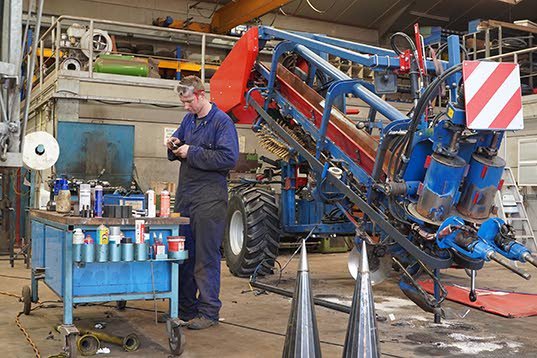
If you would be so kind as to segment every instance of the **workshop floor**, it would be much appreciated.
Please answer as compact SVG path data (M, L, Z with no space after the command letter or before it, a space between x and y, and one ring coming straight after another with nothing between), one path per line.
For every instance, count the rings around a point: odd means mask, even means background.
M424 312L403 296L392 279L374 287L377 314L386 319L378 322L381 350L386 357L447 356L468 356L477 354L489 357L537 357L537 317L509 319L492 315L449 302L445 305L449 318L439 325L432 323L432 315ZM272 294L257 296L248 291L247 280L232 277L222 262L222 324L203 331L185 331L187 343L183 357L276 357L281 355L291 299ZM89 327L98 322L106 322L105 332L122 335L134 332L140 336L142 345L138 352L124 353L118 347L107 345L112 352L102 357L165 357L169 356L165 324L154 324L153 301L143 302L129 302L128 307L137 308L118 311L112 307L97 306L80 307L75 310L75 325ZM309 254L309 260L313 291L316 296L330 299L341 303L350 304L354 283L346 271L347 254ZM62 310L58 307L34 310L30 316L21 316L21 322L44 358L60 352L62 343L53 328L61 322ZM15 324L15 317L22 307L15 297L0 296L0 346L5 357L33 357L33 350ZM348 315L316 306L323 357L341 357ZM491 264L478 275L478 287L537 293L536 281L525 281L495 264ZM19 260L13 269L4 260L0 264L0 291L20 294L22 287L29 284L29 272ZM293 286L297 261L293 260L284 273L280 286L290 290ZM444 276L447 281L466 283L464 271L449 270ZM57 300L56 296L41 283L40 288L40 301ZM158 310L166 310L168 304L158 301ZM537 280L537 269L527 268L533 275ZM274 283L278 277L270 277L266 281ZM287 262L287 257L281 255L280 262Z

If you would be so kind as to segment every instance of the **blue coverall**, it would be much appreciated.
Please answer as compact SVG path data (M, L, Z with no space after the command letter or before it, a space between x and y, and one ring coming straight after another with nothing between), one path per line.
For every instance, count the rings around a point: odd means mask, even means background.
M190 218L190 225L181 227L180 233L185 236L185 249L189 251L189 259L179 268L179 317L187 321L200 315L211 320L218 320L222 303L219 298L220 284L220 264L221 256L220 249L224 235L228 196L227 185L227 176L230 169L234 168L238 159L239 148L236 128L229 116L212 103L212 109L196 127L196 114L188 113L173 135L189 146L187 159L179 159L168 148L168 160L181 160L178 186L176 194L175 211Z

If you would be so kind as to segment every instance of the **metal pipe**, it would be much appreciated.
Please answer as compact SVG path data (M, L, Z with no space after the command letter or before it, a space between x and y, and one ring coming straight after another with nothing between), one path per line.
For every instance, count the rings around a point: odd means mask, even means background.
M80 352L83 356L92 356L97 354L97 352L100 348L100 341L95 335L91 334L85 334L77 340L77 347Z
M57 72L59 68L60 50L60 45L61 31L61 27L60 22L56 22L56 36L54 40L55 42L55 47L56 51L55 56L55 69Z
M206 35L204 34L202 35L201 54L201 80L204 85L205 82L205 62L206 42Z
M522 256L524 260L537 268L537 259L528 252L527 252Z
M89 77L91 78L93 74L93 46L94 26L94 22L95 21L91 20L89 30L90 36L89 47L90 45L89 52Z
M113 26L122 26L144 30L148 30L161 32L168 33L173 33L191 35L195 35L199 36L201 34L199 32L177 29L166 28L132 23L104 20L95 19L91 18L66 15L62 15L57 18L55 22L52 22L50 27L43 33L43 37L49 34L56 25L56 23L61 22L65 20L71 20L74 22L80 21L84 21L88 22L93 21L98 24L105 24ZM206 33L206 37L215 38L226 39L234 42L238 41L236 37L229 36L216 34Z
M291 298L293 297L293 292L274 286L254 281L250 281L250 286L257 288ZM313 297L314 304L345 313L350 313L351 307L344 305Z
M140 346L140 341L136 334L132 333L124 337L116 336L102 332L89 330L81 330L81 334L91 335L95 336L98 340L121 346L125 351L130 352L136 351Z
M39 0L38 7L37 16L37 20L34 38L35 39L32 45L32 53L30 58L30 62L27 80L25 105L24 110L23 121L20 132L21 134L21 153L24 148L24 135L28 119L31 99L32 89L32 83L36 58L37 51L37 47L40 31L41 21L43 9L44 0ZM43 52L41 51L41 57Z
M498 263L504 267L510 270L521 277L527 280L531 279L531 275L527 272L526 271L512 265L511 265L510 261L506 260L502 257L501 257L497 254L491 251L488 255L489 258L494 261Z
M383 115L391 121L408 119L408 118L392 106L388 104L366 88L360 84L356 84L353 88L352 93L356 96L361 99L374 109ZM297 53L298 53L310 61L320 70L327 74L335 80L350 80L351 78L323 59L318 55L303 45L297 45L296 48Z
M476 270L471 270L470 279L471 286L469 294L469 298L471 302L475 302L477 300L476 289Z

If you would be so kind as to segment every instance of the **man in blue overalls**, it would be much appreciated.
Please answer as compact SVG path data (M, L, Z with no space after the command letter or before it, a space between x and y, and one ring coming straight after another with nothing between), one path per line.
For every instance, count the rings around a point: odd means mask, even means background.
M189 251L189 259L180 267L179 278L179 317L184 321L188 321L187 327L191 329L203 329L217 324L222 303L219 298L220 284L220 264L221 256L220 249L224 235L228 193L227 188L227 174L236 164L239 152L237 132L231 118L208 99L202 82L197 76L187 76L177 85L175 90L188 113L184 118L179 127L167 141L168 160L177 160L181 162L175 206L175 211L190 218L190 226L181 227L181 234L186 237L185 249Z

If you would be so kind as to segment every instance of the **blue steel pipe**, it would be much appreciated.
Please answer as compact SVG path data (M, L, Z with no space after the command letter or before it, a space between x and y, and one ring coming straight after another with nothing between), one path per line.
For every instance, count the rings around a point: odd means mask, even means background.
M303 44L316 51L323 53L329 53L339 57L344 58L370 68L387 69L395 70L400 68L399 57L392 57L386 49L377 49L372 46L368 47L366 51L371 51L373 56L361 54L346 48L353 47L358 51L366 49L361 45L357 44L351 46L352 43L347 43L333 39L323 39L315 40L296 33L280 30L270 27L259 26L259 37L264 40L273 39L278 39L291 41L298 44ZM427 62L427 71L435 71L434 64ZM335 43L331 45L329 42Z
M378 112L383 115L391 121L402 120L407 119L407 117L392 106L388 104L369 90L364 86L360 84L356 84L353 88L352 93L357 97L361 99ZM302 45L296 45L295 50L298 53L307 60L311 62L320 70L324 72L334 79L342 81L352 79L343 73L309 49Z

